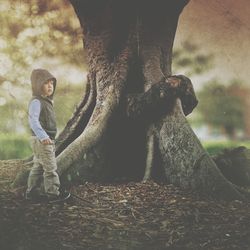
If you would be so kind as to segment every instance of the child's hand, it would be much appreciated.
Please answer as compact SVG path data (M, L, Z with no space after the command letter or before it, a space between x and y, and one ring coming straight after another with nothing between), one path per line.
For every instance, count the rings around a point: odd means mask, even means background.
M50 138L46 139L45 139L40 142L44 145L48 145L53 144L53 143Z

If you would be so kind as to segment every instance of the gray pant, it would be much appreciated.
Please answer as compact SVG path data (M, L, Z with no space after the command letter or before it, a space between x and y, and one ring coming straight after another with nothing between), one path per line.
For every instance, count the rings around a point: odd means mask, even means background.
M28 179L28 187L26 193L29 194L36 194L40 193L41 186L44 185L44 190L45 194L50 195L59 195L59 189L60 183L58 175L56 171L57 167L55 155L55 148L54 141L52 145L43 145L37 137L32 136L31 140L31 144L34 156L33 159L33 166L31 169Z

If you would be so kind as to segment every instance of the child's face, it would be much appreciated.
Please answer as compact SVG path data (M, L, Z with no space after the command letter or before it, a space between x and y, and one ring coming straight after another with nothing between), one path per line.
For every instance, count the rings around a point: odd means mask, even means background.
M42 87L42 95L47 97L53 94L54 89L53 80L49 80L43 84Z

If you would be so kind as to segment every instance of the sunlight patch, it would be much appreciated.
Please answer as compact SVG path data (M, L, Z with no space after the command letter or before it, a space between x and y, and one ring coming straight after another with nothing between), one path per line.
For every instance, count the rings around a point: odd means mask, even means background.
M0 97L0 106L4 106L6 103L6 99L4 97Z

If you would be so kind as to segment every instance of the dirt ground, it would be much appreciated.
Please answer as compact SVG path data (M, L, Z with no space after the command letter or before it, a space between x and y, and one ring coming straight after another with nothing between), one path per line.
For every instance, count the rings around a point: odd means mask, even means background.
M86 183L71 189L72 199L66 203L56 204L38 203L34 204L27 201L22 196L24 188L14 190L9 188L10 181L18 170L18 163L0 162L0 250L67 250L90 249L119 249L123 250L146 249L154 250L163 249L189 249L193 250L200 249L214 250L221 249L237 249L241 250L250 249L250 202L234 201L230 202L209 200L205 198L201 199L196 195L179 189L171 185L158 184L154 182L117 184L118 185Z

